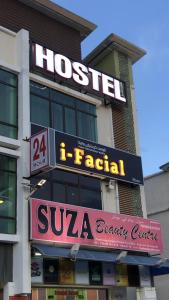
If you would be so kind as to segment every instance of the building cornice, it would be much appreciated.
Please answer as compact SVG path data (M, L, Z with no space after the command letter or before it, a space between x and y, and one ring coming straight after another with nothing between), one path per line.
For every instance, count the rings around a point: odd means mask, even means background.
M111 53L113 49L118 51L124 54L130 58L133 64L136 62L146 54L146 51L142 49L122 38L112 33L102 42L85 58L84 57L84 62L87 64L94 65L96 64L106 56L110 53Z
M18 0L21 2L28 6L29 6L50 17L75 29L80 32L81 38L81 40L85 39L92 31L96 29L96 25L93 23L63 8L49 0Z

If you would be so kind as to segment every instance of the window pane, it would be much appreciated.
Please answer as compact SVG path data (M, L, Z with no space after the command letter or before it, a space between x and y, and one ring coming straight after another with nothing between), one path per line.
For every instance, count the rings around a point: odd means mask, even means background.
M18 130L17 128L6 125L0 124L0 135L15 139L17 139L17 134Z
M11 85L16 86L17 86L17 77L16 75L2 69L0 69L0 81L3 82L4 82Z
M80 192L80 206L91 208L98 209L102 209L101 204L101 193L89 190L83 189L81 189Z
M31 95L31 122L47 127L49 127L49 102L45 100L44 99L37 96Z
M16 221L14 220L9 219L5 219L1 218L0 221L0 233L11 234L15 234L16 232Z
M9 171L16 172L16 159L14 158L3 155L0 155L0 168L1 172L3 170Z
M78 134L79 136L92 141L97 141L96 126L96 118L90 115L84 114L86 113L78 112Z
M78 175L74 173L64 171L55 169L55 170L52 171L52 177L53 181L58 181L66 183L70 183L76 185L78 184Z
M2 173L0 170L0 179L1 177L0 184L0 216L11 217L15 217L15 212L16 194L16 176L15 174L11 174L4 171Z
M8 86L1 83L0 84L0 108L1 106L0 113L0 121L8 123L12 125L17 125L17 89L13 87Z
M78 188L69 186L67 188L67 203L74 205L80 205L79 200L79 195Z
M51 89L51 100L56 101L56 102L61 104L63 105L67 105L73 107L75 107L75 100L74 98L56 91Z
M52 128L57 129L55 130L63 131L63 110L62 106L58 104L52 103L52 108L51 112L52 118Z
M76 105L77 109L80 110L84 111L85 112L90 113L96 116L96 106L89 103L83 101L77 100Z
M15 220L11 220L11 218L15 218L16 208L16 159L4 155L0 155L0 233L15 233L16 222Z
M63 184L55 183L53 185L53 201L58 202L65 203L66 201L66 195L65 186Z
M43 97L48 98L49 98L49 88L45 86L39 84L35 82L31 82L30 85L30 92Z
M79 177L80 187L86 187L84 188L92 189L100 191L100 180L95 178L85 176L81 175Z
M76 135L76 127L75 112L73 109L65 108L65 132L73 135Z

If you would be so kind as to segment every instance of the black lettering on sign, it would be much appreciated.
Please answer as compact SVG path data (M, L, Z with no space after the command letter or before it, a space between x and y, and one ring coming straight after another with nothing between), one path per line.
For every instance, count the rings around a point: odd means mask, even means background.
M44 213L48 214L47 213L47 206L45 205L40 205L38 208L38 218L41 223L43 226L42 228L38 223L38 229L39 233L46 233L48 230L48 221L47 217Z
M69 214L71 217L67 232L67 236L74 237L78 237L78 231L74 232L73 231L75 223L76 223L77 213L76 211L68 210L66 212L66 218Z
M89 239L94 239L93 235L92 234L90 225L89 218L87 213L84 213L82 228L81 234L80 236L81 238L85 238L85 235L84 235L86 232L86 238Z
M59 217L60 223L60 229L57 230L56 227L56 222L57 218L55 217L56 213L56 209L55 207L51 207L50 209L51 213L51 225L52 231L55 235L60 236L63 232L63 217L64 209L60 208L60 219Z

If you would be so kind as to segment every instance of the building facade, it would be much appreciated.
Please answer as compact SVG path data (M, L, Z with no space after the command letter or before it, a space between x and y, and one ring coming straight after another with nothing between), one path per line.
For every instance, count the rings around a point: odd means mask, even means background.
M163 266L164 262L169 259L169 250L168 227L169 223L168 198L169 193L168 186L169 175L168 168L168 162L166 164L160 167L160 172L153 174L149 176L145 177L145 191L147 211L148 217L159 220L162 225L164 233L164 240L165 244L164 251L162 256L164 260L163 259L162 266ZM168 295L169 289L168 290L169 270L163 267L164 268L158 271L155 278L155 283L157 294L157 299L168 299Z
M146 220L146 214L141 163L139 152L132 66L136 62L145 54L143 50L113 34L108 37L82 61L81 54L81 41L95 29L95 25L47 0L26 1L22 0L7 0L0 3L0 99L1 103L0 122L0 170L1 174L0 205L0 298L5 300L19 298L68 300L149 299L157 299L151 276L151 267L157 263L156 259L150 258L149 253L162 249L161 233L159 223ZM142 228L150 228L145 233Z

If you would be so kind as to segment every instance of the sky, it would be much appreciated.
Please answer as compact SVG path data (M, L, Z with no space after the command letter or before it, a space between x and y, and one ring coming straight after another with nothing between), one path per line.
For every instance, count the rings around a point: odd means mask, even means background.
M97 25L97 29L86 38L82 45L82 54L84 58L89 53L111 33L116 34L143 49L147 52L146 56L134 64L133 68L138 125L140 148L140 154L142 158L143 172L144 176L150 175L160 171L159 167L169 161L169 66L169 0L144 0L140 1L134 0L103 0L52 0L57 4L94 23Z

